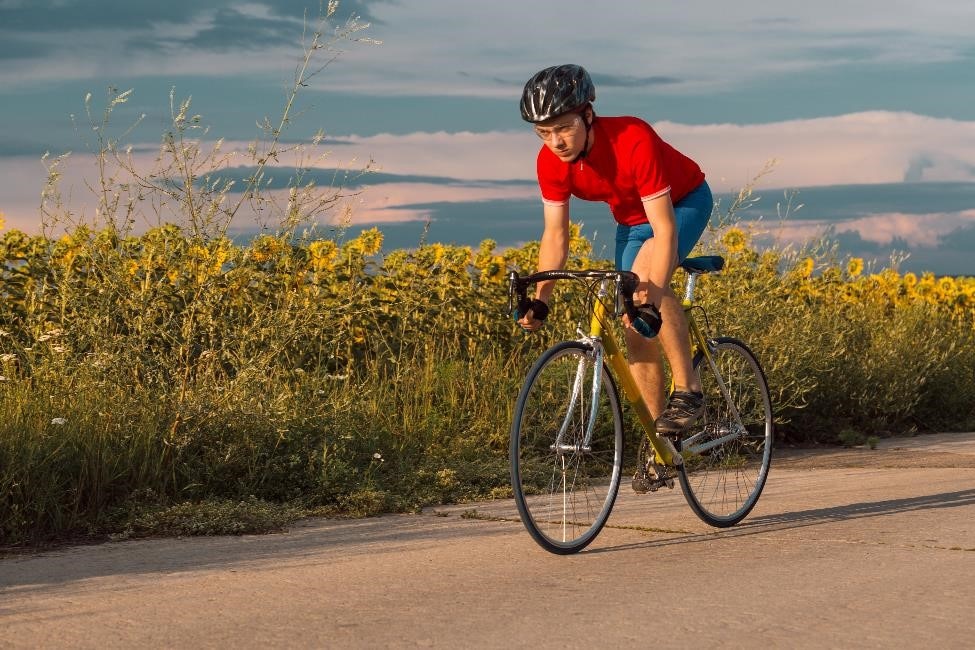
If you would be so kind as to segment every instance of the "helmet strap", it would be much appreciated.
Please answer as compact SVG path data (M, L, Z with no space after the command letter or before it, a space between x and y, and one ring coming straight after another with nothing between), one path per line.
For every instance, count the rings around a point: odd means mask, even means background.
M593 117L592 122L586 120L586 109L592 105L588 104L583 110L579 112L580 116L584 122L586 134L583 148L575 158L569 162L570 165L580 161L586 158L590 145L589 139L592 128L592 123L595 119L595 114Z

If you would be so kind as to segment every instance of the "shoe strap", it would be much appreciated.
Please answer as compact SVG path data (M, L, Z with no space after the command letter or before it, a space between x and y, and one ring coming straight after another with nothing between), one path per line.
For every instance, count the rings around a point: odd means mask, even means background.
M672 403L676 401L686 404L694 405L703 398L703 394L683 391L673 391L670 396L670 400Z

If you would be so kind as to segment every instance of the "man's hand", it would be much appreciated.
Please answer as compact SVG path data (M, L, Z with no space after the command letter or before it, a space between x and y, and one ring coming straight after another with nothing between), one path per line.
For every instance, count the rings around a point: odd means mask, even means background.
M623 317L623 321L626 327L630 328L647 338L655 338L659 332L662 322L661 314L655 304L650 303L646 303L633 308L632 313L624 313Z
M541 328L548 313L548 307L546 303L538 299L530 300L518 305L517 311L520 316L515 322L525 330L532 332Z

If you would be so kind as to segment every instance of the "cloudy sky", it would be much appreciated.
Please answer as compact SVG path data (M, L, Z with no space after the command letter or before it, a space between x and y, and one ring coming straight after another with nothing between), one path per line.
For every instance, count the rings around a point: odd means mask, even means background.
M359 226L381 223L390 245L412 245L428 225L427 238L473 245L487 236L507 245L539 236L540 206L532 174L538 142L519 118L517 104L524 81L539 68L570 61L587 66L597 85L597 113L640 115L701 164L717 192L731 192L750 182L772 159L778 162L755 186L759 201L748 212L768 235L785 242L818 237L828 228L844 252L885 260L895 251L910 253L902 268L975 275L975 42L971 38L975 7L970 0L757 1L667 0L598 3L569 0L454 2L447 0L344 0L332 24L338 27L352 13L372 25L361 34L383 43L346 43L342 55L304 90L288 138L307 141L320 127L328 134L317 177L330 182L336 169L353 171L372 159L378 172L352 181L351 218ZM0 0L0 207L9 226L36 232L40 222L38 206L45 175L41 155L73 152L65 169L66 196L77 215L91 214L93 202L84 184L94 168L85 148L93 136L83 117L86 93L100 114L109 87L133 90L130 101L115 112L116 136L142 113L146 117L126 138L148 164L167 123L170 93L187 98L209 127L206 139L226 138L225 149L240 148L259 135L255 121L279 114L300 51L305 3L300 0L172 0L166 3L108 0ZM577 201L571 210L598 239L613 229L606 209ZM792 195L804 207L783 221L778 213Z

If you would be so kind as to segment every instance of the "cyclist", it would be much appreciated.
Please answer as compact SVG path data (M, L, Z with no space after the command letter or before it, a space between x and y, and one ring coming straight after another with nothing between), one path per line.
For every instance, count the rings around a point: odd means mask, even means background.
M597 117L592 107L596 91L587 70L577 65L558 65L541 70L526 83L521 100L521 114L544 142L536 158L537 175L543 201L544 228L539 253L539 271L563 269L568 256L570 196L608 203L617 225L615 259L617 269L634 271L642 280L635 295L642 323L624 317L629 364L660 433L674 436L701 416L704 407L700 383L693 371L687 325L681 303L671 288L671 278L679 262L687 256L707 226L714 200L698 164L663 141L650 125L637 117ZM517 321L528 332L539 329L548 312L547 303L553 290L553 281L538 283L532 306ZM675 388L665 403L661 346L673 373ZM638 331L652 336L659 327L659 339L649 338Z

